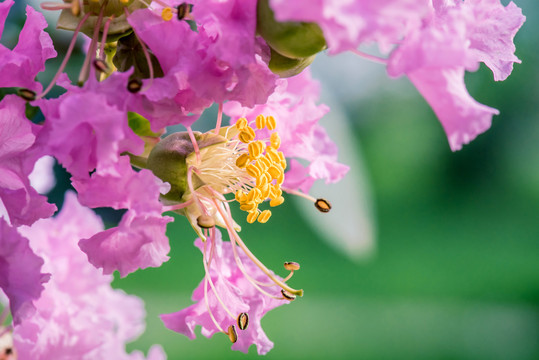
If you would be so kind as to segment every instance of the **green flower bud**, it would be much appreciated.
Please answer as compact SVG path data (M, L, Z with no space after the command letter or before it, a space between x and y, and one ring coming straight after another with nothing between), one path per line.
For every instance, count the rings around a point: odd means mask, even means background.
M257 31L275 51L286 57L294 59L300 59L307 58L323 50L327 47L326 42L321 29L316 23L298 22L277 22L267 0L259 0L257 4Z
M119 0L108 0L103 12L104 19L114 15L114 19L111 21L107 36L107 42L115 41L121 37L131 32L131 27L127 21L126 15L124 9L127 8L130 14L137 9L146 8L144 2L134 0L130 0L126 3ZM96 25L100 9L105 0L97 1L84 1L80 12L75 16L70 9L65 9L61 11L57 24L57 28L67 30L74 31L77 27L84 15L90 12L93 13L86 21L81 28L81 32L92 38L94 30ZM104 27L105 21L101 21L100 32L102 32ZM151 1L146 2L151 3Z
M188 191L187 175L188 171L188 165L187 158L194 153L194 146L187 132L180 132L169 135L156 144L149 155L147 162L147 168L151 170L157 177L171 185L170 191L166 194L161 196L166 200L178 203L182 202L182 198ZM201 151L205 148L216 144L226 142L226 138L212 133L206 133L194 132L194 136ZM194 184L196 189L204 184Z
M271 58L269 63L269 67L272 72L278 75L283 78L294 76L300 73L308 66L312 63L316 55L304 58L294 59L286 57L280 54L271 48Z

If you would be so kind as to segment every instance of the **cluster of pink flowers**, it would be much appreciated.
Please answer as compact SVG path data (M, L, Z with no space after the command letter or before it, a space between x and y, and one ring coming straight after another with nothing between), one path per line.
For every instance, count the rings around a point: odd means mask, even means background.
M7 93L0 102L0 287L7 298L4 313L11 312L12 322L0 326L0 338L8 334L12 345L4 351L7 358L35 359L68 358L101 359L146 358L140 353L125 353L125 343L137 337L144 328L142 301L109 286L115 270L123 277L139 269L159 266L167 260L170 248L166 228L173 218L163 214L172 211L187 217L199 237L194 244L201 250L205 277L192 296L195 304L176 313L161 315L166 327L194 339L194 326L201 325L204 337L223 332L231 339L234 348L246 352L253 343L262 355L274 346L259 326L263 314L304 294L286 284L300 264L285 262L289 275L283 280L251 253L238 234L241 229L232 217L229 202L236 200L247 214L247 222L268 222L271 212L257 207L282 205L285 193L308 198L322 213L330 210L329 202L308 195L314 180L322 179L331 184L343 178L349 168L337 161L338 148L318 122L330 109L318 103L320 87L311 77L308 67L317 53L327 48L329 55L350 51L386 65L389 76L406 75L435 111L446 133L452 150L457 150L489 128L495 109L478 103L468 94L464 81L465 71L475 71L482 62L492 70L495 80L507 79L515 62L513 38L525 19L516 4L502 5L500 0L296 0L193 0L190 4L172 0L65 0L57 3L45 2L42 9L61 11L58 27L74 31L73 40L56 75L46 89L35 79L47 60L57 56L43 15L28 5L27 19L13 50L0 45L0 85ZM67 193L64 208L53 218L56 208L32 186L29 176L38 160L50 155L71 174L71 181L78 194ZM89 35L87 54L75 87L63 71L80 32ZM219 108L215 129L202 135L190 127L214 103ZM101 221L90 209L100 206L124 211L119 225L105 230ZM0 2L0 34L14 0ZM45 119L42 123L31 122L26 111L29 106L38 107ZM361 45L377 43L383 58L361 52ZM182 124L187 131L163 137L167 127ZM161 347L152 347L147 359L165 358ZM55 84L65 90L60 97L45 97ZM223 241L218 226L226 230L230 241ZM231 117L230 127L224 124L223 115Z

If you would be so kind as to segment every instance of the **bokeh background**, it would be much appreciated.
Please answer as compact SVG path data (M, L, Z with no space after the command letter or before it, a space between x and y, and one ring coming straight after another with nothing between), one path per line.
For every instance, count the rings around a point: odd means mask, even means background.
M313 67L313 76L323 82L323 100L335 110L322 121L340 146L341 157L354 171L343 184L331 185L317 184L314 195L335 197L334 206L340 209L339 216L321 214L300 199L287 198L287 205L276 209L269 224L244 225L241 235L252 250L270 267L279 272L283 261L296 260L303 266L290 283L305 290L305 297L268 313L261 324L276 347L265 357L269 359L539 359L539 53L539 1L517 0L528 19L516 37L517 55L522 61L507 80L496 84L486 66L466 77L467 88L478 101L499 109L502 114L495 117L491 129L456 154L450 151L444 132L431 109L406 79L388 79L382 66L352 55L333 57L319 56ZM190 295L203 276L200 252L192 246L194 235L186 220L178 216L168 229L171 245L171 259L158 269L146 269L114 281L114 286L144 298L148 314L146 333L128 347L146 350L152 343L162 344L170 359L244 359L257 357L254 346L247 355L231 351L228 337L218 335L209 340L200 336L193 341L164 328L157 315L176 311L191 304ZM11 47L24 20L24 1L17 0L16 11L11 14L1 42ZM57 165L58 184L48 196L61 206L69 177ZM53 24L49 28L59 52L65 52L71 34L54 30ZM39 76L46 83L58 67L60 59L48 62L48 72ZM70 63L69 73L74 80L82 60L79 53ZM102 209L100 213L111 226L119 214ZM201 123L202 128L215 118L214 108Z

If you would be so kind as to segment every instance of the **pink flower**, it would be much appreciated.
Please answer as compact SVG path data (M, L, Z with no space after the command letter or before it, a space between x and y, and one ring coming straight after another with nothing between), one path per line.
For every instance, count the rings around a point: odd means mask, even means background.
M91 207L111 207L118 210L123 209L127 210L118 226L95 234L81 240L79 245L88 256L88 260L95 266L103 269L106 275L118 270L122 277L140 268L157 267L169 259L167 255L170 249L166 232L166 224L173 219L162 215L164 211L163 205L159 202L160 188L160 182L149 170L133 171L129 162L129 158L124 156L119 159L118 166L114 175L102 175L95 173L87 180L73 180L73 186L77 189L82 203Z
M20 358L29 359L73 358L84 359L138 359L143 358L140 353L126 354L125 343L138 337L144 328L144 310L142 301L136 297L127 295L122 290L113 290L110 285L113 277L104 275L87 262L86 256L77 246L78 238L91 236L104 228L101 220L90 210L79 205L73 193L68 193L62 211L53 219L42 220L29 227L20 228L21 232L30 239L31 245L45 260L44 269L51 273L51 280L47 283L39 300L35 301L36 313L13 328L14 344ZM161 350L161 356L155 358L165 358Z
M263 58L269 56L269 51L265 45L255 39L255 1L243 1L229 0L222 2L207 1L208 5L206 10L202 4L196 4L193 15L197 24L197 31L193 31L185 21L165 21L151 10L140 10L129 16L129 21L138 35L148 46L158 59L165 74L164 79L155 79L155 85L150 88L145 96L153 102L157 102L157 108L166 104L165 99L175 102L179 111L184 116L190 113L198 114L213 102L223 102L227 100L236 100L247 106L263 103L274 89L276 76L269 70ZM229 51L232 45L238 52ZM188 126L193 122L181 122Z
M254 281L267 282L267 277L258 267L254 265L241 249L234 249L234 242L223 242L219 231L215 231L213 236L204 242L197 238L195 245L203 252L204 261L208 262L205 278L193 293L192 299L196 303L187 308L175 313L160 315L167 328L181 333L193 340L196 336L194 330L197 325L202 326L202 335L209 337L238 323L237 317L241 314L248 314L248 325L245 330L237 330L237 341L232 345L232 349L247 353L250 346L255 344L260 355L266 354L274 346L262 329L260 322L265 313L278 306L285 304L287 300L273 298L260 292L246 276L250 276ZM280 296L280 287L275 285L263 288L276 297ZM243 264L243 269L239 267L237 261Z
M317 105L320 91L319 83L313 81L309 71L305 70L300 74L291 78L278 80L278 86L276 90L268 99L267 103L250 108L242 107L239 103L229 102L224 105L224 112L234 119L242 117L253 120L259 114L274 117L281 142L280 149L286 157L306 160L309 164L307 172L301 171L298 166L294 166L286 173L285 184L294 189L300 188L307 193L314 179L325 179L327 184L339 181L348 172L348 167L337 162L338 148L329 138L322 126L317 123L330 109L325 105ZM286 180L289 176L295 181L291 182ZM300 174L295 172L306 174L299 179Z
M44 127L39 139L48 154L52 155L76 178L86 179L94 169L100 173L114 173L121 153L128 152L139 155L144 149L144 142L128 127L126 97L121 95L128 92L125 88L127 82L126 75L121 74L110 78L103 82L89 81L83 89L72 89L57 99L41 100L36 102L40 107L46 119Z
M8 225L4 219L0 217L0 287L4 292L8 298L14 324L19 324L24 318L30 316L33 312L35 308L33 303L39 298L43 290L43 283L47 282L49 278L49 274L42 273L43 259L35 254L30 247L28 240L20 235L15 228Z
M296 21L315 22L321 27L328 46L328 50L332 55L343 51L355 49L364 43L377 42L382 49L386 51L403 37L408 29L417 25L427 10L428 1L424 0L353 0L297 0L292 2L285 0L270 0L270 4L278 21Z
M438 116L446 132L452 150L456 151L490 127L492 116L499 111L478 103L468 94L464 82L464 70L476 71L481 60L493 71L495 80L503 80L510 74L513 62L520 62L514 55L513 38L525 19L518 7L511 3L504 8L498 0L489 0L459 1L451 0L446 2L436 1L430 14L425 20L422 26L409 33L402 43L389 57L388 72L392 77L406 74L422 94Z
M35 81L36 74L44 70L45 60L55 57L56 53L49 35L43 30L48 26L42 14L39 13L29 6L26 7L27 19L23 28L20 33L18 43L12 51L1 45L0 46L0 57L2 60L0 63L0 87L21 87L30 89L34 91L40 91L41 85ZM3 31L6 18L10 9L14 2L13 0L6 0L0 4L0 38Z
M34 144L35 138L35 132L38 132L37 126L33 125L25 116L25 102L16 96L8 95L0 103L0 198L6 209L11 222L14 226L29 225L38 219L51 216L57 207L48 203L45 197L40 195L31 187L28 177L32 170L36 159L35 154L31 148Z

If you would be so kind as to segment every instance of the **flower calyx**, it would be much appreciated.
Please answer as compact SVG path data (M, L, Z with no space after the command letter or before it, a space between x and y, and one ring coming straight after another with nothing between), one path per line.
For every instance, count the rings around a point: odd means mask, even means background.
M113 18L109 26L107 34L107 42L115 41L119 38L127 34L131 31L131 27L127 20L125 9L130 13L136 10L148 7L145 3L151 3L151 0L145 2L134 0L83 0L81 8L78 0L67 1L63 2L70 2L73 6L62 10L57 23L57 28L67 30L74 31L87 13L91 14L82 26L80 31L91 37L97 25L100 27L99 32L103 33L105 24L98 19L98 15L102 10L102 16Z

